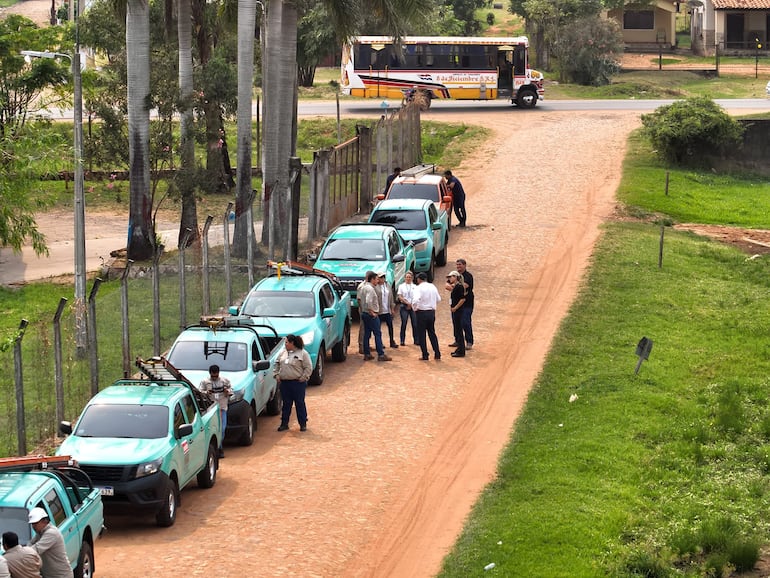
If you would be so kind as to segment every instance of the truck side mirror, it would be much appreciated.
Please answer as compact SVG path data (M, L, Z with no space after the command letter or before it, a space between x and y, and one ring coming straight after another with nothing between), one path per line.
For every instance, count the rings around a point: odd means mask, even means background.
M239 311L237 306L229 306L228 311L230 315L238 316Z
M187 437L193 433L193 424L186 423L179 426L177 430L177 438Z
M333 318L335 314L335 309L332 307L326 307L328 308L324 308L322 314L322 318Z
M270 362L266 360L260 360L258 361L253 361L252 363L253 371L255 372L269 369L270 367Z
M59 431L64 435L70 435L73 431L71 422L67 421L61 421L59 427Z

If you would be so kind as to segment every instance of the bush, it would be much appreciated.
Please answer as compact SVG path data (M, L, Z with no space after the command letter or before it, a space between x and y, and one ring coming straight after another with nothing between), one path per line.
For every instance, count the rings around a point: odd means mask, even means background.
M612 77L620 71L619 55L623 52L624 45L621 32L617 23L613 20L606 20L596 16L589 16L575 20L559 29L559 39L554 46L562 74L562 81L569 81L586 86L600 86L610 84Z
M489 26L490 26L494 25L495 21L495 17L494 13L490 12L489 12L486 17L486 21Z
M650 114L642 115L643 132L649 138L659 157L666 161L678 166L705 166L708 155L720 155L729 150L741 146L744 127L733 119L718 105L708 97L693 97L660 107Z

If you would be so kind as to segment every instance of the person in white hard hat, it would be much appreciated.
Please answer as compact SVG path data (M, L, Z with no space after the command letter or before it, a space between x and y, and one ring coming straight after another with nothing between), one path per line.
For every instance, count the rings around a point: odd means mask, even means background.
M36 507L29 511L28 520L35 533L29 544L39 555L42 561L41 578L73 578L73 571L67 557L63 537L58 528L50 523L48 514L42 507Z

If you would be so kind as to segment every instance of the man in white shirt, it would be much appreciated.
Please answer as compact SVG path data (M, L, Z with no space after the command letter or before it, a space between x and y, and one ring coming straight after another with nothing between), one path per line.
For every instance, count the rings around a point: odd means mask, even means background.
M441 300L441 296L435 286L427 280L426 272L419 272L417 276L417 285L414 292L412 305L416 315L416 324L418 340L422 354L420 360L428 360L429 356L427 346L426 333L432 346L435 360L441 360L441 355L438 340L435 330L435 314L438 304Z

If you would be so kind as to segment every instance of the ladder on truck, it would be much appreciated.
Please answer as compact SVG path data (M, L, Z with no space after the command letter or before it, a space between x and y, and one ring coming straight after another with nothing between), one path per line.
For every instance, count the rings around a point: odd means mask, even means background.
M30 456L20 457L0 458L0 472L7 471L33 471L37 470L41 471L63 467L76 467L77 463L72 457L68 456Z
M403 170L400 174L401 177L419 178L420 177L429 174L435 174L435 164L421 164L408 168L410 169Z
M146 360L139 357L136 358L135 364L142 374L154 382L161 385L165 382L180 382L188 386L197 402L202 410L206 409L214 402L203 392L197 387L163 356L158 357L153 357ZM147 380L138 380L142 382Z
M300 262L288 260L280 262L268 260L267 265L268 269L275 270L279 280L283 271L293 275L313 275L322 276L328 279L334 284L339 284L339 280L335 274L328 272Z

